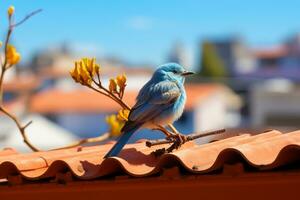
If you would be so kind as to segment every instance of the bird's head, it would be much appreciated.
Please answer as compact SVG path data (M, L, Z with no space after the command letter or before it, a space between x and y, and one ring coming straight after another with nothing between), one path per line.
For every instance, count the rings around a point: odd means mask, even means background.
M176 63L167 63L162 65L155 71L154 76L162 77L163 78L174 81L177 81L183 84L186 76L194 74L194 72L188 71L182 66Z

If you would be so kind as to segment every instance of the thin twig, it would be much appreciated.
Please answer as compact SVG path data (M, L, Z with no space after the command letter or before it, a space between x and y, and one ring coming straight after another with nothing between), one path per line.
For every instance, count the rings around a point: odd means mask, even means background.
M99 82L96 81L93 77L94 76L90 76L92 77L92 81L101 89L99 90L91 86L87 86L90 88L110 98L120 105L123 109L131 110L131 107L128 105L123 101L121 96L117 97L114 93L109 91L109 90L102 86L100 79L99 73L97 73L97 75ZM106 92L104 92L100 90L104 90Z
M32 120L30 121L22 127L24 128L22 129L26 129L30 124L32 124L33 121Z
M86 86L110 98L116 102L122 107L125 108L126 106L126 105L123 101L123 104L125 104L125 106L122 105L122 103L119 103L118 98L116 96L112 96L112 93L104 88L101 83L100 81L100 77L98 77L99 82L98 82L94 79L92 75L91 76L92 81L96 84L95 85L99 86L97 87L100 88L100 90L97 89L92 86L88 85ZM101 89L104 90L106 92L101 91ZM129 107L128 105L127 107ZM98 76L98 73L97 74Z
M20 21L10 26L12 27L16 27L22 24L31 17L37 14L43 10L41 9L37 9L39 10L36 10L32 12L27 15Z
M28 125L32 123L31 121L24 126L23 127L19 121L16 116L9 112L2 106L0 106L0 111L1 111L14 121L18 128L21 134L21 135L23 138L24 143L27 144L28 147L34 151L41 151L37 148L29 141L25 132L25 130L28 126Z
M7 49L10 37L12 32L12 28L11 26L12 20L10 15L9 20L9 24L8 29L5 40L4 47L4 61L2 65L1 66L0 84L0 104L4 103L3 102L3 88L4 76L7 69L7 55L6 57Z
M91 86L87 85L87 87L99 93L108 97L111 97L109 95Z
M4 70L2 67L0 77L0 104L2 104L3 98L3 84L4 74L3 70Z
M3 102L3 88L4 76L7 69L11 67L11 65L7 66L8 62L7 57L7 50L9 41L14 27L16 27L22 24L23 23L32 16L42 11L41 9L38 10L33 12L28 15L22 20L16 24L12 24L12 17L13 16L9 15L9 23L4 46L4 61L1 66L0 83L0 111L2 112L15 122L20 132L24 142L28 147L34 151L38 151L40 150L36 147L29 141L25 131L25 129L33 122L31 121L24 126L22 126L17 117L13 114L9 112L4 108L2 104Z
M119 104L122 108L130 110L131 109L130 106L126 104L123 100L119 98L114 94L104 87L102 85L100 81L98 82L100 83L97 82L93 79L92 79L97 86L101 89L105 91L109 96L110 98Z
M221 129L219 130L209 131L201 133L198 133L187 135L187 141L195 140L195 139L212 135L220 134L225 132L226 131L225 129ZM152 140L146 141L146 145L147 147L151 147L157 145L173 143L175 142L172 140L163 139L159 139L157 140Z

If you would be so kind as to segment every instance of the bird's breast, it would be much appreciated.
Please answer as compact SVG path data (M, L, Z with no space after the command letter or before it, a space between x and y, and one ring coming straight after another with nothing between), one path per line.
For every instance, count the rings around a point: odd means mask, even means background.
M174 107L174 121L178 120L181 116L184 110L185 105L186 101L186 96L185 92L182 92L182 93L178 100L175 102Z
M180 118L184 110L185 103L186 101L186 96L185 92L182 92L179 98L166 110L162 112L160 116L154 119L153 123L156 124L162 125L163 126L172 123Z

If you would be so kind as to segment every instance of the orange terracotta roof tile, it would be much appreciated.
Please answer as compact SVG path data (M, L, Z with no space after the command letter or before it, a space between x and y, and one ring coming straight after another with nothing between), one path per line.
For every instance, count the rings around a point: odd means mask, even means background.
M93 91L87 90L82 90L64 91L53 89L42 92L32 97L30 104L30 109L32 112L45 113L57 113L80 112L111 112L116 111L120 109L119 105L114 102L110 99ZM187 97L186 109L193 109L196 103L197 103L208 97L215 92L219 91L221 88L221 86L216 84L186 84ZM127 90L124 96L124 101L130 105L134 105L136 96L138 91Z
M4 91L9 92L23 92L27 90L32 90L37 88L40 84L40 80L32 76L28 76L26 77L18 77L8 81L4 82L3 87L4 87Z
M71 180L73 177L84 180L98 178L104 178L110 175L125 175L135 177L146 177L160 174L164 168L175 166L190 174L202 174L214 172L223 169L226 163L243 163L246 168L252 168L256 170L271 170L300 160L300 131L290 132L285 134L275 130L253 136L246 134L241 135L202 145L198 145L193 142L189 142L185 144L178 150L172 153L166 154L160 157L155 157L150 153L159 148L165 147L165 145L147 148L144 142L135 143L126 145L118 157L114 157L103 160L102 158L113 144L111 142L107 144L87 147L80 147L62 150L57 150L42 152L27 153L25 154L17 153L10 149L6 149L0 152L0 179L6 178L20 174L24 179L33 181L48 178L56 178L61 174L67 174Z
M280 47L275 47L268 49L264 49L254 50L254 54L257 58L266 59L275 58L279 58L284 56L287 55L288 51L288 49L284 46L278 46Z

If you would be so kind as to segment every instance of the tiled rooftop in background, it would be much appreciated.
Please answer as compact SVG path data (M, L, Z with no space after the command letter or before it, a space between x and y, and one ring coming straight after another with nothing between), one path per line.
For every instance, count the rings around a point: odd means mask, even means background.
M8 92L23 92L29 90L33 90L37 88L41 83L42 82L38 79L32 76L27 76L25 77L20 77L9 80L5 82L3 86L5 91Z
M115 157L104 160L102 158L106 152L110 149L113 143L88 147L80 147L62 150L58 150L23 154L17 152L12 149L5 149L0 152L0 179L16 180L12 177L21 177L32 182L49 178L55 180L62 174L67 174L70 179L88 180L98 178L102 179L108 176L121 175L132 177L147 177L153 175L160 175L164 168L177 167L185 174L199 174L216 173L221 172L225 164L233 164L242 163L245 170L250 169L256 171L270 171L296 162L300 160L300 131L290 132L284 134L278 131L270 131L253 136L245 134L202 145L198 145L193 142L188 142L175 152L157 158L150 154L154 150L164 147L164 145L150 148L146 147L144 142L126 145L119 157Z
M256 57L262 59L279 58L287 55L288 53L288 48L285 46L279 46L268 49L258 49L253 52Z
M110 112L119 110L119 105L104 96L97 93L93 91L85 90L61 91L63 90L52 89L37 94L32 97L30 104L30 109L32 112L45 113L56 113L79 112L101 112L105 111ZM222 89L222 86L217 84L187 84L186 87L187 95L186 110L192 110L197 103ZM130 105L134 105L136 96L138 91L127 90L124 96L124 101Z

